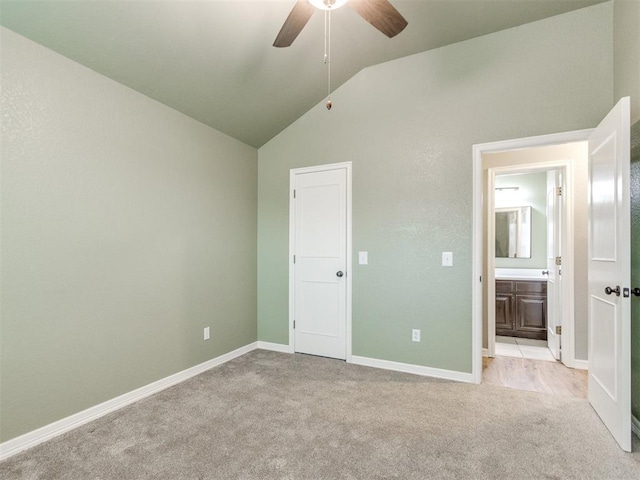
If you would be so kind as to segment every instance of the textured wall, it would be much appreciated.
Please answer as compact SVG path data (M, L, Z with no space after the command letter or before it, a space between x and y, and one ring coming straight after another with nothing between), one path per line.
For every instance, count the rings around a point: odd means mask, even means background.
M4 441L252 342L256 340L256 231L257 151L3 28L2 40L1 287L2 323L1 351L1 434ZM211 340L203 342L203 326L211 326Z
M631 113L632 123L640 121L640 0L614 0L614 57L614 98L615 102L623 96L631 96Z
M495 187L502 187L517 186L520 190L513 192L506 191L502 196L496 191L496 208L509 207L531 206L531 234L530 238L531 252L531 258L495 258L495 268L525 268L546 269L547 259L546 251L547 239L547 220L546 203L547 177L546 172L525 174L496 176Z
M334 108L329 112L320 104L259 150L258 180L258 335L260 340L288 343L288 178L290 168L346 161L353 161L353 251L369 250L369 266L353 266L353 353L357 355L466 372L471 372L472 144L592 127L602 119L612 106L612 5L603 4L368 68L350 80L333 95ZM441 251L454 251L454 267L440 267ZM422 343L411 342L411 328L422 329Z

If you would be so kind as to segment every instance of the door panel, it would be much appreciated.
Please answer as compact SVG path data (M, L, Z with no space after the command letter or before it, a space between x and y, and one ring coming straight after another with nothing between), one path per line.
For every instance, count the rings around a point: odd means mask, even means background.
M496 334L499 335L509 335L514 331L513 296L511 295L504 295L497 293L496 296L495 318Z
M599 298L592 297L590 308L593 313L594 330L598 332L599 337L597 341L593 342L593 350L589 352L593 360L593 367L591 368L590 375L607 394L611 400L616 401L616 380L618 376L618 366L611 354L615 350L616 328L616 323L609 320L616 317L616 304Z
M544 329L546 328L546 304L544 298L532 297L518 296L517 307L517 328L524 331L529 330L544 333Z
M558 194L558 187L561 187L560 175L557 170L547 171L547 269L547 317L546 336L548 347L552 354L557 360L561 360L561 336L556 333L556 328L562 325L561 283L560 266L556 264L556 258L561 256L561 239L560 235L561 229L560 215L561 209L560 203L562 199Z
M323 335L335 337L339 336L339 328L338 323L339 317L338 306L335 299L339 298L338 286L336 282L301 281L299 284L300 289L298 299L305 308L298 311L304 312L304 317L299 320L297 326L299 333L306 334Z
M328 170L296 174L294 178L294 253L295 257L294 272L294 351L342 359L346 359L346 282L347 186L347 174L346 167Z
M588 264L589 312L589 373L588 396L591 404L623 450L631 451L630 355L630 298L621 292L630 285L630 194L629 186L630 142L629 97L621 99L589 137L589 260ZM618 296L614 292L617 286L621 290Z
M301 214L298 218L300 222L299 236L297 240L300 247L298 255L304 258L336 258L341 256L341 233L345 230L341 228L340 202L341 198L339 189L341 185L324 185L297 187L296 208ZM310 179L306 177L304 184L308 183Z

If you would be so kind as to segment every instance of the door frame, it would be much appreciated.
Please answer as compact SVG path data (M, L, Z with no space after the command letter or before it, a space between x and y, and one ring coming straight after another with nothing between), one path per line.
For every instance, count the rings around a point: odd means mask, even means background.
M313 173L334 170L345 169L346 173L346 270L345 274L346 300L345 312L346 330L346 363L352 363L352 240L352 162L345 162L298 168L290 169L289 206L289 292L289 353L295 353L295 334L293 326L295 307L295 272L293 258L295 250L295 203L292 201L294 197L295 179L297 174Z
M473 188L472 217L473 221L472 248L472 377L474 383L481 383L482 379L483 333L483 285L482 280L485 249L483 239L483 211L485 204L490 202L493 209L493 197L483 200L483 155L489 153L586 141L593 129L572 131L472 145ZM572 360L575 367L574 334L573 329L569 334L570 340L566 342L568 362ZM495 276L493 272L489 272L490 278L483 279L487 282L493 281L493 291L495 297ZM573 293L573 267L570 279L564 278L565 283L569 284ZM565 207L571 215L572 202L566 201ZM574 216L564 218L568 226ZM488 294L491 288L491 283L488 283ZM566 238L567 242L574 240ZM552 168L549 161L549 168Z
M574 193L572 188L573 182L573 172L571 160L560 160L528 164L493 167L487 169L487 189L488 195L485 203L487 216L487 242L485 249L487 268L486 280L487 284L487 332L488 340L486 354L490 357L495 356L495 259L491 245L495 245L495 239L494 216L489 213L495 209L495 177L499 175L512 174L540 173L555 170L563 172L562 191L564 199L562 203L561 246L563 252L571 252L570 246L574 243L574 226L573 211ZM574 305L574 273L573 256L566 254L562 261L563 273L561 297L560 301L563 306L562 322L563 330L563 355L562 362L569 366L574 366L575 360Z

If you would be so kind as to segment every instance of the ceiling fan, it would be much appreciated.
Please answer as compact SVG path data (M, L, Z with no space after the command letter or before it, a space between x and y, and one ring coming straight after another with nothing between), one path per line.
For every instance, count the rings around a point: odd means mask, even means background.
M273 44L274 47L286 47L290 46L307 23L316 9L327 10L334 10L347 3L363 18L381 32L391 38L398 34L409 24L400 13L386 0L298 0L285 21Z

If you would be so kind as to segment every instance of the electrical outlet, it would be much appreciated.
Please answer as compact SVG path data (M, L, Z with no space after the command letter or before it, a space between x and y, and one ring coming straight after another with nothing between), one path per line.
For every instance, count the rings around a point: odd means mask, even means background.
M209 340L210 338L210 327L205 327L204 330L204 340Z
M453 266L453 252L442 252L442 266Z
M420 337L421 331L418 329L413 329L412 332L412 341L415 342L420 342Z

